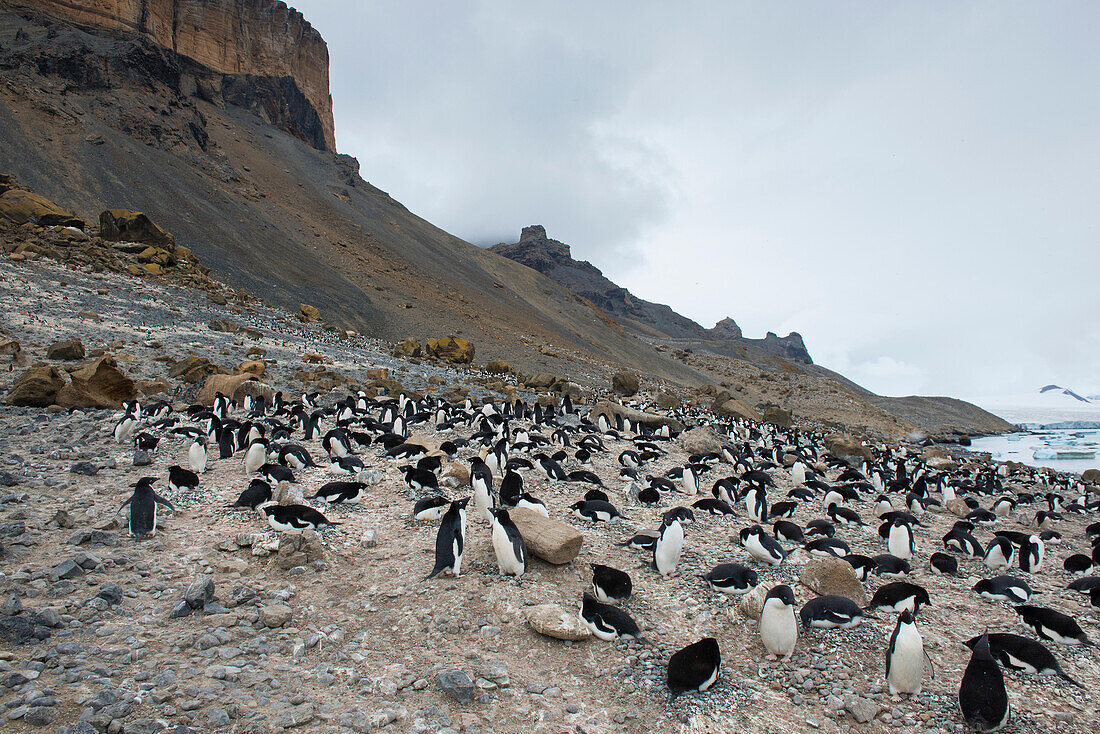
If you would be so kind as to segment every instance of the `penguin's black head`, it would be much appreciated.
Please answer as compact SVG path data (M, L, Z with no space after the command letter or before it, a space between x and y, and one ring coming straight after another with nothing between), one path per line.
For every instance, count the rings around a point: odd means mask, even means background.
M982 579L975 584L972 588L973 591L978 592L989 591L991 588L991 582L987 579Z
M904 609L899 616L899 623L904 624L913 624L913 617L911 613L908 609Z
M462 498L464 499L457 500L452 502L452 506L456 506L460 509L465 509L469 501L469 498Z
M796 602L793 590L789 585L782 584L772 588L768 593L765 599L765 603L771 599L776 599L788 606L794 606Z
M148 488L159 479L157 477L144 477L139 479L135 485L136 488Z
M581 509L586 505L584 500L573 503L570 507L571 510L579 510Z

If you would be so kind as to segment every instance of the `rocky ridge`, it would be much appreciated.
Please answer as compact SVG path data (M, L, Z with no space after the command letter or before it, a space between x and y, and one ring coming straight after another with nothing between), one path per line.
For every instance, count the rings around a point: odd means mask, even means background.
M709 330L676 312L669 305L653 303L640 298L609 280L598 268L587 261L577 261L572 256L570 246L548 237L542 225L524 227L517 243L493 245L490 251L521 263L545 275L591 302L602 311L623 324L625 328L641 337L670 340L685 339L730 341L744 345L757 347L768 353L793 361L813 363L800 334L794 332L783 338L769 331L764 339L746 339L734 319L726 317Z

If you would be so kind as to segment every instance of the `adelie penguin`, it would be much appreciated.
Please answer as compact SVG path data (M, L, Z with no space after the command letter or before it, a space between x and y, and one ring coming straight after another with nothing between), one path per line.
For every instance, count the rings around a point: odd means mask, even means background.
M756 571L741 564L731 563L723 563L716 566L709 572L702 577L712 589L721 593L743 595L752 590L758 583L758 575Z
M1033 630L1042 639L1070 645L1081 645L1092 646L1093 644L1079 624L1074 618L1056 610L1044 607L1024 604L1014 606L1014 611L1020 615L1023 624Z
M923 645L923 638L917 629L912 614L906 609L901 612L889 641L886 653L886 678L891 694L895 697L902 693L914 696L921 692L926 654Z
M1081 684L1064 672L1054 655L1041 643L1026 637L1009 633L988 633L987 637L992 656L1007 668L1031 674L1046 675L1056 675L1077 687L1084 688ZM982 637L978 636L963 643L973 649Z
M677 574L677 570L684 542L683 529L679 519L666 517L660 529L660 533L654 546L652 563L655 570L659 572L663 578L668 579Z
M252 479L249 485L240 495L230 507L247 507L251 509L255 509L261 505L272 500L273 496L273 491L269 483L262 479Z
M618 510L610 503L599 500L586 501L582 500L577 502L569 507L578 517L596 522L602 521L606 522L621 516Z
M489 467L479 458L475 457L470 460L470 481L473 489L472 500L476 516L491 524L493 519L490 512L496 505L496 500L493 490L493 476Z
M322 499L331 504L344 503L354 504L360 502L366 495L367 485L361 482L351 481L333 481L325 484L319 488L314 496L308 499Z
M959 691L959 702L964 721L970 727L982 733L997 731L1006 724L1010 716L1010 706L1002 671L991 653L988 637L983 634L972 647L972 656L964 672Z
M606 604L620 604L628 600L632 592L632 580L626 572L602 564L592 564L592 582L593 594L597 600Z
M918 615L921 607L931 605L928 593L923 587L908 582L900 581L886 584L877 589L868 607L871 611L878 611L885 610L897 612L907 612L913 616Z
M169 469L168 487L174 492L178 492L185 489L192 490L197 488L199 484L199 480L197 474L192 471L184 469L178 465L171 465Z
M292 534L299 534L307 530L317 530L324 526L334 526L340 524L329 520L317 510L307 505L295 504L287 505L270 505L260 508L272 529L281 532Z
M958 561L951 555L941 552L934 552L930 558L930 569L934 574L943 575L958 575Z
M188 460L191 471L197 474L201 474L206 471L207 463L207 456L206 439L203 437L196 437L190 445L188 453Z
M610 604L600 602L592 595L586 592L582 596L582 604L579 615L581 621L587 626L594 636L605 641L610 641L618 638L633 639L642 639L641 632L638 626L628 613Z
M874 618L874 616L861 609L858 604L846 597L838 595L824 595L813 598L803 606L800 612L800 616L803 626L828 629L839 628L846 629L858 626L864 618Z
M174 512L174 508L168 500L160 496L153 490L152 485L157 481L157 477L143 477L136 483L134 491L130 498L123 503L118 512L130 504L130 515L129 528L130 532L136 539L155 534L157 523L157 505L163 505Z
M771 566L779 566L784 560L786 553L777 541L771 537L758 525L741 530L740 539L742 544L754 559Z
M525 543L519 530L511 519L507 510L502 508L491 511L492 523L491 538L498 566L502 575L512 575L519 576L524 573L527 562L527 552Z
M798 638L798 627L794 610L796 602L793 591L790 586L784 584L772 588L765 598L759 622L759 629L762 643L767 651L769 660L775 660L780 657L790 661Z
M413 511L413 519L420 521L424 521L429 520L434 521L440 519L446 511L450 504L449 500L442 496L437 495L421 499L414 504Z
M715 638L707 637L682 649L671 656L668 664L667 683L673 698L687 691L705 691L716 682L720 674L721 656L719 645Z
M243 462L244 466L244 470L246 474L253 474L262 468L267 462L267 453L268 445L266 439L260 438L252 442L247 448Z
M457 578L461 575L461 565L464 547L467 499L452 501L442 518L437 533L435 547L435 564L427 579L445 572Z
M984 597L992 600L1006 602L1012 604L1022 604L1027 602L1032 595L1032 591L1028 584L1022 580L1011 576L1003 575L988 579L979 580L971 589Z

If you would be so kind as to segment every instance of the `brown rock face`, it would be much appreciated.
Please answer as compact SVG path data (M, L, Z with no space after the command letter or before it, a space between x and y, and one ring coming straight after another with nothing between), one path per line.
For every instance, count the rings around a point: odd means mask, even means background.
M0 215L16 224L21 224L29 222L42 226L70 226L82 229L84 225L82 220L45 197L24 190L12 189L0 195Z
M108 240L133 242L174 247L175 243L173 236L160 228L145 213L124 209L109 209L100 213L100 236ZM144 262L156 262L163 265L171 264L166 260L162 262L150 258L163 252L165 256L170 256L168 252L160 250L140 259Z
M577 555L583 543L583 535L570 525L549 518L530 510L519 508L510 511L509 515L523 538L530 554L552 564L559 565L571 562Z
M85 358L85 349L82 343L78 341L62 341L56 342L48 348L47 355L49 359L58 360L77 360Z
M88 0L79 4L61 0L24 0L21 4L40 8L53 15L85 26L137 34L165 48L190 58L219 74L235 77L218 80L219 84L232 87L248 77L257 77L277 83L290 79L312 106L319 120L322 140L308 141L323 149L336 151L331 97L329 93L329 62L327 46L322 37L299 12L276 0ZM223 90L231 96L240 96L240 90Z
M72 382L58 391L56 402L63 407L83 407L114 408L119 406L123 400L134 399L137 395L136 385L133 380L120 370L112 357L105 356L71 371Z
M59 390L64 386L64 380L59 371L51 365L44 363L40 363L27 370L17 379L8 396L8 403L12 405L32 407L46 407L53 403Z
M472 362L475 352L474 344L468 340L452 336L439 339L428 339L427 354L449 363L458 364L468 364Z
M636 394L639 389L639 381L637 375L630 372L622 371L612 375L612 388L614 393L625 397L630 397Z

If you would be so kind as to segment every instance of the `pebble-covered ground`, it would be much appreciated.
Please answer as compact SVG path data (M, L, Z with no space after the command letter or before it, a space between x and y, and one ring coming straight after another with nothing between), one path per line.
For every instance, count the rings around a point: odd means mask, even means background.
M393 463L371 448L360 454L375 483L363 503L339 508L311 502L339 524L302 546L278 539L253 511L227 508L248 483L240 456L211 463L197 492L175 494L166 487L167 466L186 463L187 441L166 433L148 465L134 467L134 448L114 442L110 411L68 412L0 407L0 627L0 713L3 731L127 732L186 731L604 732L837 731L962 732L956 693L969 653L959 642L985 630L1027 633L1008 606L981 599L969 589L978 578L994 575L978 561L962 560L959 578L931 576L927 559L955 517L941 511L927 516L910 580L927 587L933 602L918 619L935 672L918 697L895 700L884 689L884 649L895 619L886 612L852 630L803 630L791 662L767 662L753 622L740 613L736 599L712 592L699 577L718 562L751 562L735 540L747 517L699 518L688 526L679 575L667 581L646 566L644 553L617 545L635 531L657 527L663 510L694 499L674 494L652 509L630 502L615 458L627 443L613 440L591 461L626 520L594 526L567 513L586 485L550 482L534 471L525 475L526 489L547 502L551 516L583 530L585 543L575 563L554 567L535 560L520 580L499 577L486 528L470 514L463 577L424 580L432 566L436 524L411 519L411 494ZM349 376L387 366L409 386L422 390L434 375L453 385L465 378L451 368L398 362L366 339L346 340L261 307L235 314L199 295L111 274L90 275L50 265L0 263L3 329L37 360L54 339L81 339L89 349L109 347L127 373L141 379L165 378L167 361L194 352L228 365L244 361L251 346L265 349L273 385L287 384L306 352L319 352ZM1005 732L1094 731L1100 668L1095 648L1048 644L1067 672L1086 687L1010 672L1005 675L1015 715ZM575 609L596 561L629 571L636 591L626 607L642 627L647 642L558 641L537 635L525 622L524 608L549 602ZM1069 517L1058 526L1066 542L1049 546L1046 567L1034 576L1016 572L1042 593L1035 601L1074 615L1093 638L1100 638L1089 597L1065 590L1064 557L1089 548L1083 529L1092 518ZM706 635L720 640L723 674L711 691L671 699L663 680L669 654ZM126 534L126 513L116 512L141 476L161 476L156 486L179 510L160 514L156 537L137 542ZM796 581L808 556L797 550L776 570L756 566L764 584L791 583L801 605L813 595ZM838 531L857 554L886 552L874 529ZM226 318L263 331L261 340L211 330L205 324ZM671 442L667 454L644 470L655 475L684 463L687 453ZM297 473L305 496L334 477L321 467ZM412 435L430 447L451 436L420 425ZM998 528L1025 529L1035 507L998 522ZM788 472L776 469L773 501L794 486ZM819 503L806 503L793 518L801 525L823 513ZM720 463L702 481L706 489L730 469ZM319 441L303 442L319 461L325 456ZM873 525L870 502L852 504ZM881 581L872 578L866 585L868 599ZM5 389L18 371L0 379Z

